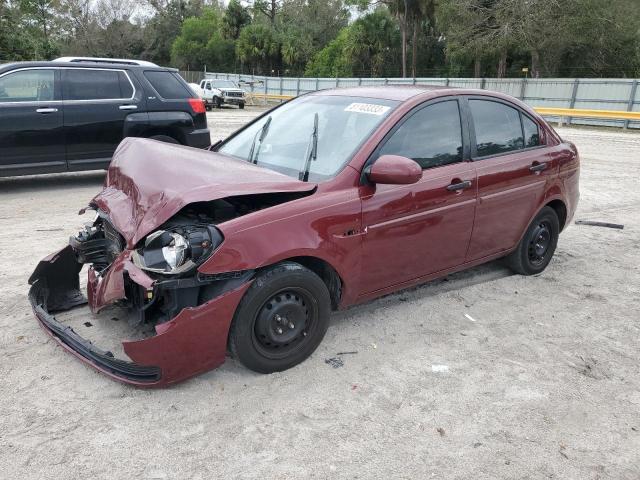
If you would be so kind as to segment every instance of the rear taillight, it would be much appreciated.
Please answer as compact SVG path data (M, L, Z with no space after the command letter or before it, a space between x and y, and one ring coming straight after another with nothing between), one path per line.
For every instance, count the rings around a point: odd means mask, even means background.
M205 104L204 100L197 98L189 98L188 101L192 109L195 114L205 113L206 111Z

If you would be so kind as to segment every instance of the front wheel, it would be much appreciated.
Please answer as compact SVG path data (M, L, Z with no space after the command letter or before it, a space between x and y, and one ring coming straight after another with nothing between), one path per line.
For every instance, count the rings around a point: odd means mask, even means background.
M556 248L560 230L558 217L555 211L550 207L544 207L532 221L515 251L510 254L506 259L508 266L517 273L524 275L533 275L542 272L547 266L551 260Z
M222 102L220 98L218 97L214 97L214 102L215 108L220 109L222 105Z
M240 102L239 105L239 109L243 109L245 108L245 104L244 102Z
M235 313L229 335L229 348L232 355L248 368L259 373L271 373L288 369L302 362L313 353L320 343L328 329L330 309L330 297L326 286L318 275L299 264L291 262L285 262L274 266L260 273L246 292Z

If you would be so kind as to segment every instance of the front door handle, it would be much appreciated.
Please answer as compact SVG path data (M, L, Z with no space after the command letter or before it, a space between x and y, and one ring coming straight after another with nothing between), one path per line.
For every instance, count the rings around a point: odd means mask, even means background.
M118 109L123 110L135 110L137 109L137 105L122 105L118 107L120 108Z
M471 187L472 183L471 180L465 180L467 181L462 181L448 185L446 188L449 191L459 191Z
M540 163L538 162L534 162L529 169L532 173L538 173L546 169L547 167L547 163L545 162Z
M56 108L39 108L35 111L38 113L45 114L58 112L58 109Z

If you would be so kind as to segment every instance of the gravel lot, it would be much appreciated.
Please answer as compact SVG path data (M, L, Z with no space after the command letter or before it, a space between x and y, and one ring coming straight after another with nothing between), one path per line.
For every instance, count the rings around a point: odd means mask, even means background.
M335 314L324 342L309 360L289 371L267 376L254 374L231 360L218 369L167 390L143 391L118 384L88 368L57 346L38 326L27 302L27 278L40 258L63 245L84 219L74 214L101 188L103 172L0 179L0 378L0 478L64 479L97 478L207 479L212 478L485 478L640 479L640 189L640 134L609 130L560 129L560 134L576 143L582 154L581 203L576 218L626 224L624 230L572 225L562 234L555 259L543 275L528 278L512 275L497 262ZM255 107L244 110L226 109L209 114L214 139L223 137L259 112ZM79 332L109 341L116 310L86 318L94 325Z

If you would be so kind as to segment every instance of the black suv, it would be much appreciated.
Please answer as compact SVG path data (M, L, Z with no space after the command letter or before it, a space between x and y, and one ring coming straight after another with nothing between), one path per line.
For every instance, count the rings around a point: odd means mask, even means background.
M0 177L5 176L99 169L107 168L114 151L123 138L128 136L145 137L201 148L211 144L204 104L174 69L165 68L143 61L86 58L61 58L50 62L25 62L0 65Z

